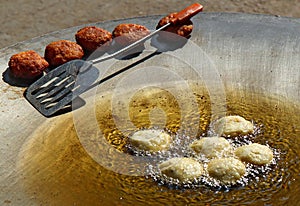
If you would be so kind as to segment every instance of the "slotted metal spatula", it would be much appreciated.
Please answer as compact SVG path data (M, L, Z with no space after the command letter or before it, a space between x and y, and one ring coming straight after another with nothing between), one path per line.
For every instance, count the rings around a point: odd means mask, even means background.
M42 114L47 117L51 116L72 102L77 97L88 89L90 85L78 85L74 88L75 83L78 73L81 72L81 77L89 79L87 82L93 82L91 79L97 76L97 68L93 67L94 64L116 57L140 45L152 37L160 31L171 25L179 24L189 19L204 9L202 5L196 3L189 6L176 14L174 18L170 19L168 23L148 35L143 38L116 52L105 56L88 61L80 60L74 60L66 63L52 70L28 87L25 93L25 98Z

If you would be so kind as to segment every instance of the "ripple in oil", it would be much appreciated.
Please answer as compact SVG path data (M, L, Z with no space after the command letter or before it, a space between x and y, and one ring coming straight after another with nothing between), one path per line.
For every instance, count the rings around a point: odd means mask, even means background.
M30 197L40 205L168 205L246 205L293 205L300 202L300 173L299 168L300 158L300 111L299 106L284 99L241 91L227 91L227 115L239 115L251 120L260 127L260 131L252 141L269 146L275 150L276 164L271 164L271 168L260 168L250 167L252 174L244 184L224 190L214 189L205 184L192 188L184 188L168 187L150 177L137 177L118 174L106 169L93 160L82 147L78 138L70 115L47 122L35 133L20 155L19 168L22 184ZM141 91L130 101L130 117L134 124L134 128L127 128L126 132L117 128L115 121L116 117L111 113L111 95L99 97L97 108L97 120L100 128L107 141L115 148L121 152L126 152L127 135L138 129L152 127L151 122L154 118L148 118L152 108L158 107L165 112L165 121L158 121L155 127L167 130L176 137L176 133L182 125L188 123L180 121L180 108L172 95L163 90L153 88L148 90ZM200 120L197 125L189 125L189 127L197 127L197 134L193 136L186 135L186 143L208 133L211 116L209 94L195 85L193 90L197 101ZM191 119L198 117L191 114Z

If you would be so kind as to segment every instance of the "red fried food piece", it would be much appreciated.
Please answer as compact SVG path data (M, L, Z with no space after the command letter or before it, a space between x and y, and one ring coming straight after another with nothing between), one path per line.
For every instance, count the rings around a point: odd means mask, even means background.
M193 24L191 20L188 20L186 21L176 25L171 25L169 26L165 29L163 30L165 31L174 33L183 37L188 37L191 33L193 29ZM159 28L170 22L171 19L175 18L175 15L178 13L172 13L167 16L161 19L158 24L156 28L158 29Z
M84 55L84 52L81 46L74 42L66 40L61 40L53 42L46 46L45 51L45 58L49 63L51 67L56 67L67 62L71 60L77 59L81 59Z
M93 26L87 26L77 31L76 35L75 33L76 42L85 50L83 51L91 52L95 51L97 48L101 47L102 50L105 50L105 48L112 39L112 35L109 31Z
M9 67L9 68L14 77L18 78L27 79L33 79L41 75L45 69L49 66L49 63L42 57L36 52L32 50L27 50L29 51L25 51L12 55L8 63Z
M144 37L150 33L150 31L144 26L136 24L120 24L112 32L115 42L122 46L126 46L133 43L138 40Z

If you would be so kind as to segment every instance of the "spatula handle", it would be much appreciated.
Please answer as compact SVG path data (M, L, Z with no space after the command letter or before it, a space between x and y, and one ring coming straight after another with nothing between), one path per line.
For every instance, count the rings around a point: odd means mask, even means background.
M171 18L170 21L173 24L178 24L183 23L194 16L195 15L203 10L203 6L202 5L198 3L195 3L191 5L182 10L176 14L175 14L174 18Z

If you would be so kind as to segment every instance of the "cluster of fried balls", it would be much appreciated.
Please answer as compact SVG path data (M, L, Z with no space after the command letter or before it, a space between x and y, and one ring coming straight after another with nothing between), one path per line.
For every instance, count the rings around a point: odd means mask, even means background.
M16 78L20 79L33 80L41 76L47 68L51 69L59 66L69 61L76 59L80 59L98 49L105 52L114 40L114 43L120 46L126 46L142 38L151 32L144 26L130 23L128 24L120 24L116 26L112 33L104 29L94 26L87 26L78 30L75 36L76 42L65 40L60 40L52 42L45 47L44 57L41 56L36 52L32 50L25 51L12 55L8 63L11 74ZM172 28L168 27L166 31L174 33L181 36L186 37L192 32L193 26L190 20L182 25L171 26ZM157 29L168 23L174 14L173 13L159 20L157 27ZM123 38L116 38L121 37Z
M241 138L242 140L245 136L254 134L254 124L240 116L236 115L230 115L218 119L213 125L213 130L216 136L205 137L195 140L189 145L189 150L193 152L189 155L188 153L184 154L184 157L174 157L161 162L158 166L160 173L170 178L176 179L182 182L192 181L203 176L207 176L217 181L222 185L234 185L246 175L248 164L253 165L262 166L270 164L273 159L273 152L270 147L256 143L248 143L241 146L234 146L234 141L228 141L228 139ZM167 132L153 129L138 130L129 137L129 143L137 150L152 152L167 150L171 147L173 139Z

